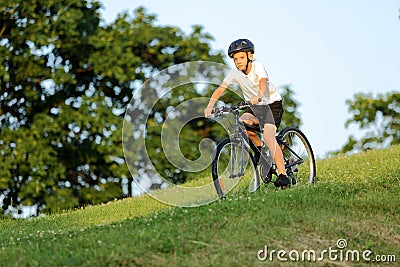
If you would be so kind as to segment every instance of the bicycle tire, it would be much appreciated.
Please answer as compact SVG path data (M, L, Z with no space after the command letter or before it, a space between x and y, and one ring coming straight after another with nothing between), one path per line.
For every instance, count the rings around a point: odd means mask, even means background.
M280 144L283 154L285 162L285 166L288 177L292 180L292 185L303 185L307 184L311 185L315 182L316 174L316 167L314 154L311 145L306 136L301 130L295 127L286 127L279 132L278 136L278 140L283 141L284 145Z
M229 192L235 187L241 178L248 174L249 170L252 172L252 175L249 187L249 191L252 192L256 191L260 185L259 174L253 157L250 152L250 148L242 143L238 142L231 138L227 138L218 144L216 150L212 164L212 174L214 186L219 197L224 199Z

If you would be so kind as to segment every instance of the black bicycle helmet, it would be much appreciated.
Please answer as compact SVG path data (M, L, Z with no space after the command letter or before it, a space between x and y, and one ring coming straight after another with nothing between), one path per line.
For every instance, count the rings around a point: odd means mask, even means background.
M237 52L249 52L254 53L255 48L253 43L250 40L246 39L238 39L230 44L228 51L228 54L230 58L233 58L233 55Z

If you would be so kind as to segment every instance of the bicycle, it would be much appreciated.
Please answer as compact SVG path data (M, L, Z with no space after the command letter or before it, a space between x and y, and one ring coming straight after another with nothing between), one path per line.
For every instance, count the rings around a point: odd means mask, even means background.
M218 144L215 151L212 163L212 174L214 186L219 197L226 198L226 194L231 190L246 173L250 172L252 176L249 191L254 193L260 186L260 178L266 183L271 182L270 178L273 174L277 175L277 168L264 142L260 154L260 161L256 163L254 158L255 154L258 149L247 136L246 130L254 131L261 134L259 127L252 126L244 123L239 120L239 111L251 106L243 102L233 106L225 106L218 108L214 108L212 113L215 117L230 113L234 115L233 123L232 125L234 130L230 137L225 139ZM296 186L303 184L313 184L316 176L316 168L314 155L310 144L305 134L295 127L285 127L276 136L276 141L281 148L283 153L286 171L290 182L289 187Z

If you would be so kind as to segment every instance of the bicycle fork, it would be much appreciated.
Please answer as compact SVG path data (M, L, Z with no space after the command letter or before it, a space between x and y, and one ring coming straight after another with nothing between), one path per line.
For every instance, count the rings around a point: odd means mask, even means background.
M230 162L231 162L229 178L233 179L239 177L239 178L243 176L244 174L244 170L245 152L243 144L239 138L234 138L232 139L231 152L231 158Z

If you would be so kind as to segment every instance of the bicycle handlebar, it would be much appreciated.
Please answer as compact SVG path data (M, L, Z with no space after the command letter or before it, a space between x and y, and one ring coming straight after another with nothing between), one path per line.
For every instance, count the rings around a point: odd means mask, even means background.
M223 106L219 108L213 108L212 113L213 114L216 116L221 116L223 112L224 113L229 112L234 112L238 110L242 110L247 108L251 106L250 100L245 102L240 102L236 105L230 107L224 106Z
M238 104L231 107L222 106L221 108L213 108L212 112L210 112L216 116L220 116L225 112L235 112L238 110L242 110L247 108L251 106L252 105L250 101L247 101L243 102L239 102ZM261 102L262 99L260 98L259 97L258 102Z

